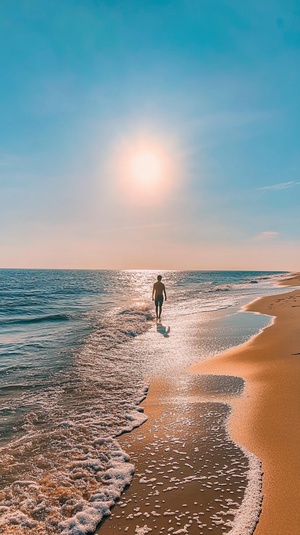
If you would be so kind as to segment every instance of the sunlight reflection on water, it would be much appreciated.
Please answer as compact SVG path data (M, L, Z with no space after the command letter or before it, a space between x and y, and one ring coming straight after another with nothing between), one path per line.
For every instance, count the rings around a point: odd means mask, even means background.
M0 348L3 354L0 367L1 396L0 403L0 421L2 434L0 463L3 476L0 492L3 497L0 524L3 533L32 529L43 534L57 533L57 526L80 513L81 522L77 519L68 533L88 533L89 526L100 520L104 509L103 478L113 463L115 474L110 486L111 505L131 478L132 468L115 439L123 430L129 431L146 419L138 405L146 390L145 380L156 377L173 385L172 390L191 400L198 389L206 386L183 380L182 370L192 363L242 341L267 321L258 315L248 328L249 322L236 321L234 304L251 299L255 292L249 281L254 274L161 271L169 299L164 304L161 324L155 323L151 291L158 271L45 271L0 270L0 290L3 306L0 316L0 329L6 336L0 340ZM88 511L93 508L93 522ZM210 385L212 393L216 385Z

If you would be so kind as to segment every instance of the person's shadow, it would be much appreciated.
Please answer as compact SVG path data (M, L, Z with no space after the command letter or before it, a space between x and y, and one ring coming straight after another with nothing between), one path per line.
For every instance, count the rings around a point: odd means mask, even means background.
M157 332L161 334L165 337L169 337L170 330L170 326L166 327L163 325L158 321L156 325L157 331Z

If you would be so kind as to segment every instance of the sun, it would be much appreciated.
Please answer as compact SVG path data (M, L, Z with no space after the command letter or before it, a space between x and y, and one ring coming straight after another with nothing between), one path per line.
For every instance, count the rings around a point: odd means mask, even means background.
M142 148L137 150L136 152L132 154L129 160L129 170L128 168L129 175L137 184L146 186L147 185L154 185L158 183L163 177L163 161L160 155L154 151L146 148Z
M171 158L172 151L166 141L162 140L158 137L157 139L144 138L140 139L125 139L121 144L115 159L117 165L118 187L118 191L124 199L128 200L131 204L136 204L143 206L157 205L165 202L169 194L171 189L174 189L174 178L175 174L174 169L173 158Z

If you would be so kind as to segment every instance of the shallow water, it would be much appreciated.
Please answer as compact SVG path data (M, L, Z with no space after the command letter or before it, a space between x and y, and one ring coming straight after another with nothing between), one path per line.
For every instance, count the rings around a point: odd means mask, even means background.
M195 402L191 403L180 402L180 409L174 404L170 403L159 417L152 422L151 430L146 426L137 432L131 440L124 442L137 468L132 485L124 494L113 511L112 515L101 527L99 532L108 535L119 531L133 533L146 533L151 530L162 535L166 533L207 534L211 532L217 535L231 532L234 525L237 533L251 533L255 525L260 508L260 462L232 442L226 431L226 422L231 408L223 403L211 402ZM245 494L251 484L251 496ZM236 516L240 512L238 523Z
M271 292L274 274L230 272L163 272L168 294L162 324L155 324L150 296L156 272L0 270L1 304L0 318L1 340L0 384L1 484L0 528L2 533L58 533L82 535L92 532L132 478L134 467L115 438L123 432L132 430L146 419L138 404L145 397L148 377L174 375L190 364L246 339L267 323L265 318L251 314L237 314L240 304L262 294ZM179 375L180 388L190 396L195 388ZM206 384L206 388L217 389L221 386Z
M213 533L251 534L259 517L261 502L261 465L258 459L232 441L227 432L227 420L229 416L231 399L242 394L245 382L239 377L199 375L190 374L186 368L196 355L204 357L217 346L214 337L214 329L218 327L218 332L232 330L232 342L237 334L234 330L234 317L225 316L218 321L202 322L201 318L179 320L165 337L157 336L155 329L149 331L143 337L153 341L147 345L153 349L148 355L151 368L150 388L154 389L154 413L142 427L122 439L122 445L128 453L136 471L131 485L112 512L111 517L100 526L99 533L106 535L119 532L139 534L147 533L151 530L155 533L178 533L207 535Z

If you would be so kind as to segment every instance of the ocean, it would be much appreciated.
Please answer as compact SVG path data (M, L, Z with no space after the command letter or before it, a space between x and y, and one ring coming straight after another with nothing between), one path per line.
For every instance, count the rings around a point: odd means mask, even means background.
M122 449L118 441L120 435L142 425L148 419L140 404L147 394L149 378L154 377L162 379L178 375L178 395L182 395L188 388L181 370L196 362L247 340L270 322L270 317L240 311L242 305L263 294L280 293L274 284L283 276L282 272L161 271L169 299L164 304L161 324L155 321L151 293L158 271L38 270L1 269L0 274L0 396L0 460L1 468L0 491L0 532L4 534L41 534L86 535L93 532L131 482L136 467L127 452ZM225 418L226 406L219 403L218 417ZM221 533L234 533L234 519ZM209 391L220 388L203 379ZM234 517L244 505L243 498L235 510ZM239 382L233 385L238 391L243 389ZM203 405L203 419L207 411L207 405ZM253 515L250 504L246 514Z

